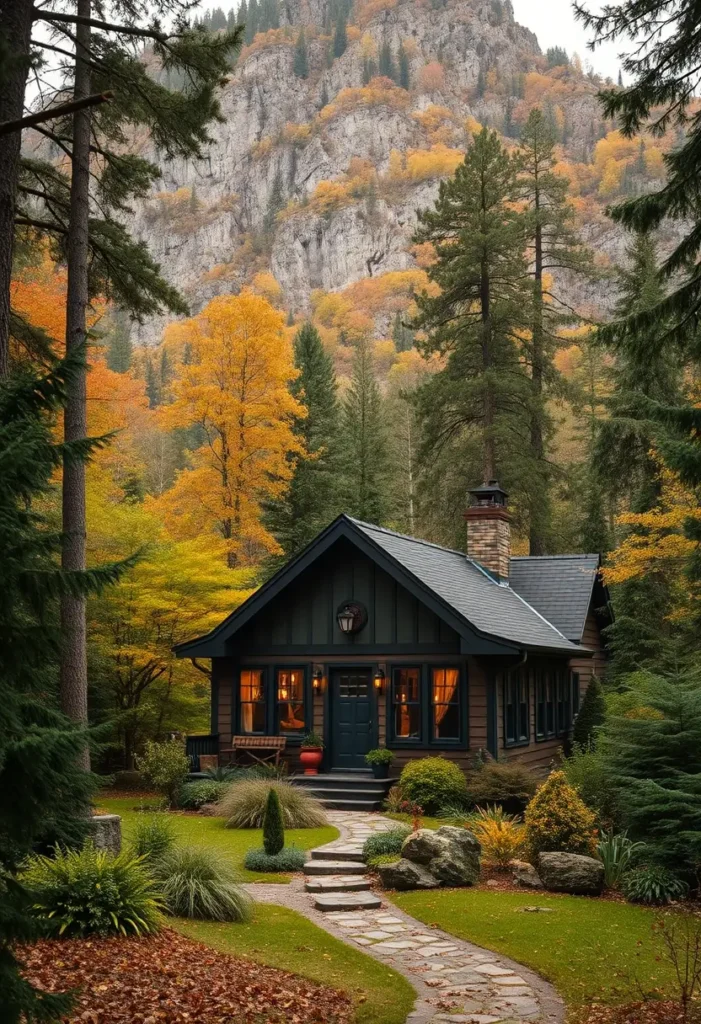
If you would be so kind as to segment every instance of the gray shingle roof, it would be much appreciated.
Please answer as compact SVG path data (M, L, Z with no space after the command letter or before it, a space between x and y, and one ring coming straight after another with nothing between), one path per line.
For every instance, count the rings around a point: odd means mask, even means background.
M578 649L548 620L509 585L499 584L483 569L463 553L444 548L348 517L364 534L449 605L480 632L526 647L570 652Z
M582 637L600 562L599 556L594 554L577 555L526 557L512 557L510 564L510 585L518 594L572 641L580 642Z

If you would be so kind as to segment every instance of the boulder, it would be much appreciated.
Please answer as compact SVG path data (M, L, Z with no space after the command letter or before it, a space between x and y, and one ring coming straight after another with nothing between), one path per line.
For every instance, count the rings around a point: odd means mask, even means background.
M439 834L442 830L419 829L408 836L402 845L401 856L410 861L417 864L427 865L432 859L443 854L446 848L444 842L439 838Z
M406 891L420 889L432 889L438 887L440 882L423 866L403 858L395 862L380 864L377 869L383 886L387 889L394 889L400 891Z
M538 855L538 873L545 888L551 891L588 895L600 895L604 887L604 866L600 861L588 856L561 852L546 852Z
M471 886L478 880L480 868L479 858L481 847L475 836L464 828L449 826L443 826L437 830L422 829L411 834L404 842L401 853L402 859L426 868L440 883L450 886Z
M106 851L115 855L120 853L122 844L121 827L121 816L114 814L100 814L92 816L89 820L92 841L97 849Z
M512 873L513 881L518 885L529 888L536 889L543 889L543 884L535 868L528 862L516 859L509 862L509 867Z

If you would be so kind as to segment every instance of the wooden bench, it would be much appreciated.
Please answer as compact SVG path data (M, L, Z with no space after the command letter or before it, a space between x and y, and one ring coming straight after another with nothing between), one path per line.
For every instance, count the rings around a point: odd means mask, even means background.
M272 764L279 765L280 757L286 746L286 736L233 736L231 748L222 749L220 753L225 759L228 755L228 764L235 764L239 753L245 753L255 762L261 764Z

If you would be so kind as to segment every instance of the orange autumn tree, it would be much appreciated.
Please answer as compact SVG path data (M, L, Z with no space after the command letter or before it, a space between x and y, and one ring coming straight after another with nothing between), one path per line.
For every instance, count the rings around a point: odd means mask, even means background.
M161 412L166 427L198 427L205 442L190 454L190 466L180 472L172 488L156 500L172 536L183 539L209 533L224 539L228 566L250 565L266 554L281 553L278 543L263 523L263 506L283 495L293 474L293 459L305 454L292 428L295 420L306 415L306 410L290 393L289 386L296 377L291 344L284 328L284 318L265 298L246 290L239 295L215 297L201 313L180 328L187 331L193 362L181 368L173 387L173 402Z

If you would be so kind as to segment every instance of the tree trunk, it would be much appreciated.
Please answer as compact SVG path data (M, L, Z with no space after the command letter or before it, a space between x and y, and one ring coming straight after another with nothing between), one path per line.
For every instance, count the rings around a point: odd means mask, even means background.
M67 302L66 349L69 354L82 346L86 357L86 318L88 303L88 254L91 109L87 107L73 115L72 169L67 264ZM88 725L87 691L86 610L84 598L65 595L61 601L62 650L60 672L61 707L65 714L77 723ZM83 464L64 461L62 498L63 520L62 568L67 572L84 570L86 565L86 521L85 468ZM84 369L69 387L64 417L64 437L67 442L86 437L86 373ZM77 101L90 94L90 69L87 57L90 45L90 26L79 23L75 28L76 50L74 97ZM77 14L86 20L91 15L91 0L77 0ZM81 756L82 764L89 769L89 749L85 747Z
M545 450L543 426L543 405L544 365L545 359L543 329L543 254L542 227L539 221L540 196L536 185L535 202L536 219L535 236L534 309L532 332L532 400L530 442L533 456L539 470L545 467ZM546 553L546 539L544 527L547 515L548 488L538 487L538 493L532 496L530 516L529 547L530 555L542 555ZM540 502L538 507L534 508L534 502Z
M0 44L4 47L3 66L0 72L0 122L15 120L22 117L29 64L30 42L33 8L33 0L0 0ZM21 131L17 131L4 138L0 146L0 377L5 376L9 368L10 305L10 286L12 273L15 211L20 162Z
M482 367L486 377L484 389L483 414L483 482L487 483L496 478L496 458L494 432L495 406L493 391L489 376L492 366L491 311L491 295L489 271L486 258L482 262L480 293L482 329L481 345L482 349Z

